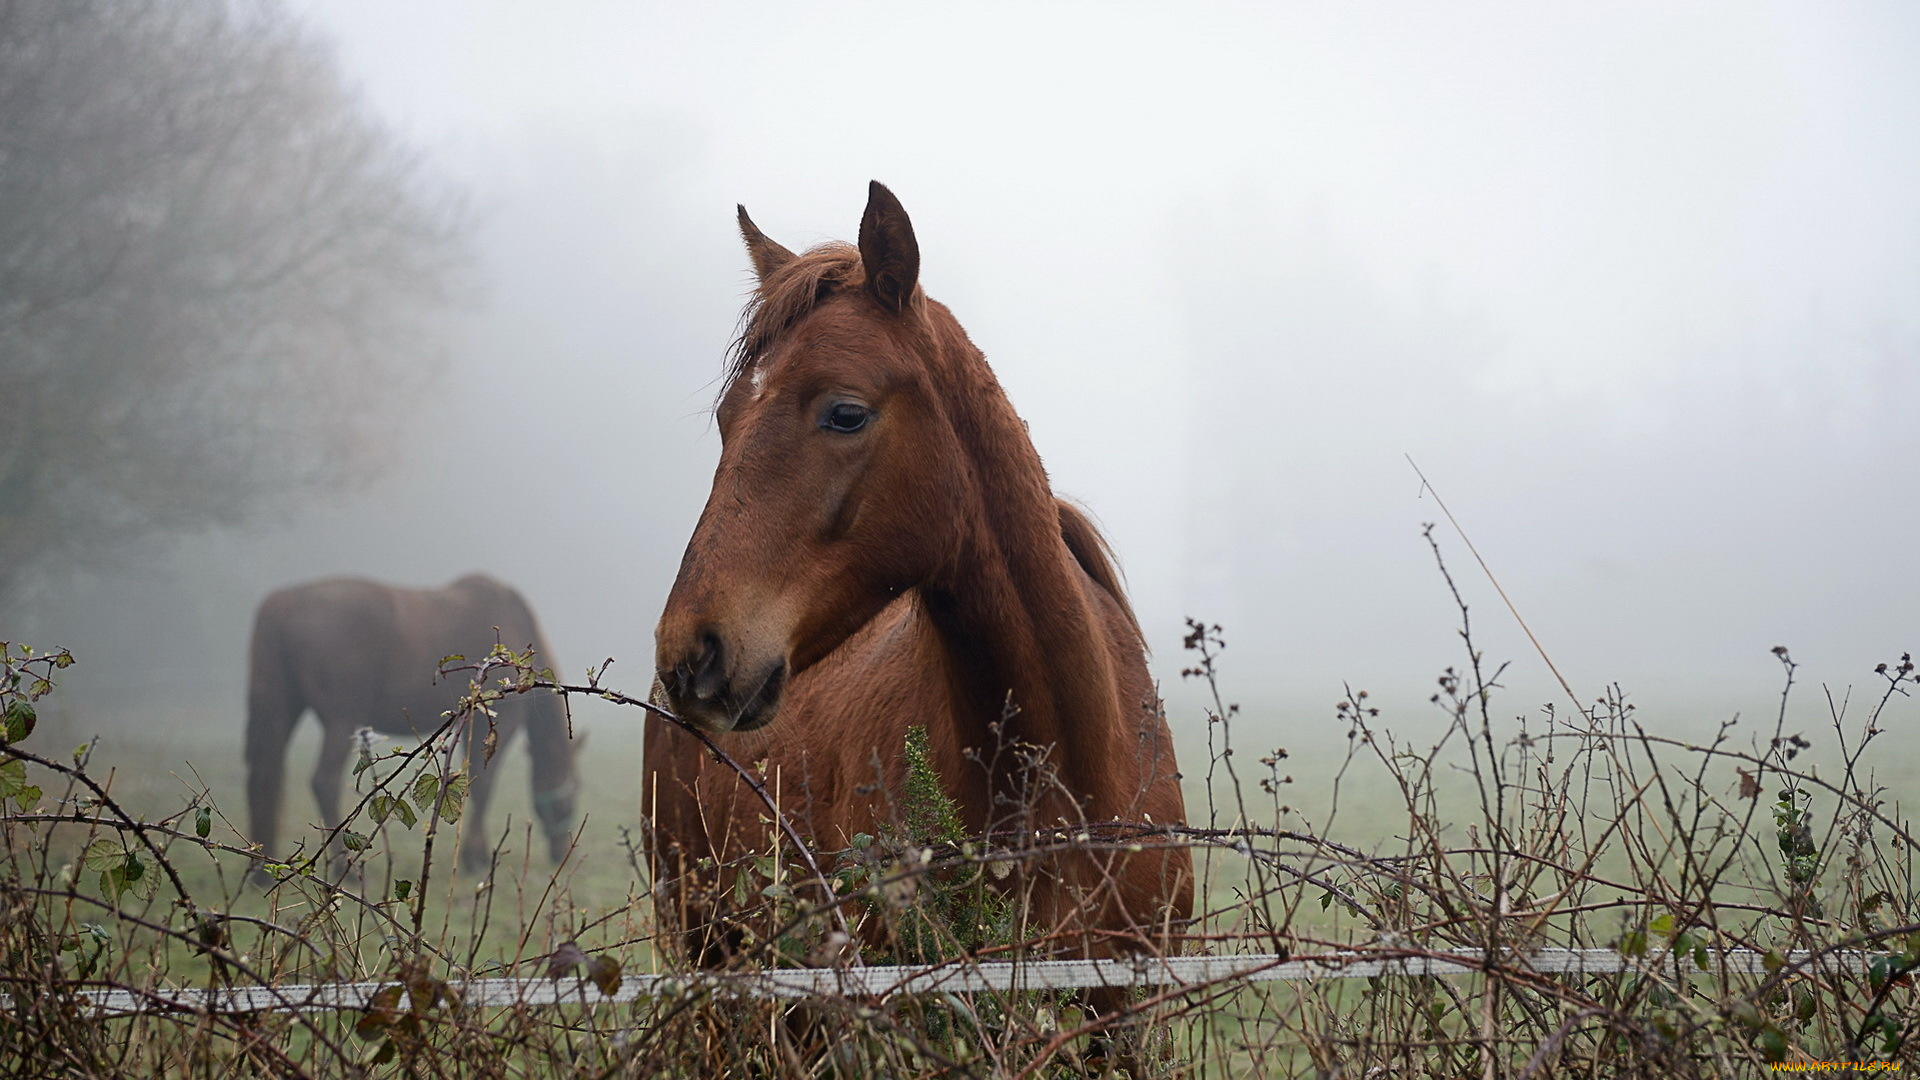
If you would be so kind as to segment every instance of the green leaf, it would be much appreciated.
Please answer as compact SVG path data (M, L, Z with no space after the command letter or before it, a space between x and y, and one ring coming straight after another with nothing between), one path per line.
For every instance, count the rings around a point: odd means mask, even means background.
M21 811L26 811L39 801L42 793L40 788L27 783L26 761L15 759L0 763L0 802L13 798Z
M211 808L203 806L197 811L195 827L196 834L201 838L205 838L210 835L211 825Z
M20 741L32 733L37 721L36 713L32 706L23 701L14 701L7 704L4 715L4 723L0 725L0 741L8 744Z
M442 792L439 810L441 820L449 822L457 822L462 814L469 786L469 778L463 773L449 779Z
M1672 935L1674 922L1671 914L1662 914L1651 921L1648 927L1650 933L1665 935Z
M1882 989L1889 980L1894 962L1892 957L1882 955L1876 957L1869 963L1868 970L1869 986L1877 992Z
M422 774L415 782L412 792L412 800L422 813L431 814L438 797L440 785L439 777L432 774Z
M401 901L405 901L411 893L413 882L407 879L397 879L394 884L394 898Z
M369 802L368 811L369 817L377 824L383 824L390 815L397 800L393 796L383 795L376 795Z
M342 836L342 842L349 851L364 851L370 848L371 842L368 837L351 830L345 830Z
M123 858L127 853L123 844L113 839L99 839L88 845L83 854L83 865L85 869L103 871L117 859Z
M405 826L410 829L416 825L418 818L412 807L402 799L394 799L393 808Z
M111 933L98 923L84 923L81 928L84 937L78 935L61 943L58 949L63 953L76 953L75 972L78 978L85 979L91 978L102 960L111 949L113 943Z
M154 895L158 876L148 868L138 853L127 849L116 841L97 841L88 847L87 864L100 866L100 887L103 894L116 902L124 893L131 892L143 899L149 899Z
M1760 1033L1757 1043L1764 1060L1770 1063L1784 1060L1789 1046L1785 1033L1776 1026L1769 1024Z

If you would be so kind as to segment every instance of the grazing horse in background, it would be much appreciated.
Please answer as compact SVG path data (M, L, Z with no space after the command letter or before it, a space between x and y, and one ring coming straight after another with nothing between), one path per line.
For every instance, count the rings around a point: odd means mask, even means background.
M361 579L335 578L278 590L264 599L256 612L251 643L246 739L251 839L270 855L277 838L286 750L298 720L311 708L323 728L322 746L311 782L326 827L338 825L343 772L359 728L418 739L433 733L470 686L466 678L437 679L440 660L455 653L476 660L487 655L497 641L516 649L531 644L543 664L555 666L528 605L515 589L476 573L434 590L399 588ZM569 847L577 787L568 725L560 698L545 691L507 697L496 704L497 749L504 750L522 727L526 728L532 764L533 805L556 863ZM482 738L468 737L469 784L460 858L466 869L484 869L490 858L484 816L497 771L485 766Z
M657 678L678 717L706 731L737 763L760 763L786 814L827 851L890 825L907 777L903 745L911 725L926 729L929 759L971 833L1006 827L1010 799L1030 802L1028 826L1126 821L1178 826L1185 817L1173 747L1136 624L1103 540L1086 516L1055 496L1022 420L952 313L920 292L918 243L900 202L874 182L855 247L830 243L797 255L761 234L741 207L738 220L758 279L715 411L723 446L712 489L657 627ZM737 943L710 904L709 867L766 851L769 832L761 800L682 730L648 719L641 807L653 817L649 852L663 914L679 918L686 944L703 963L721 962ZM1127 851L1083 850L1030 859L1006 885L1029 896L1029 925L1058 928L1054 949L1082 957L1157 948L1192 913L1193 868L1186 848L1148 839ZM1042 748L1055 782L1022 791L1014 744Z

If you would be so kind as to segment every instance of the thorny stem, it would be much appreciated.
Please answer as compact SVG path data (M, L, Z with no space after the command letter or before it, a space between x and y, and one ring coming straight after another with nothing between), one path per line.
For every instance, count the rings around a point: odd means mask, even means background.
M822 872L811 850L762 782L725 752L708 734L662 706L595 684L582 685L561 683L557 680L542 678L514 688L514 693L534 689L548 689L563 695L577 694L600 698L616 704L636 707L669 723L698 739L716 762L725 766L750 788L772 815L781 830L805 863L817 886L824 892L838 930L850 935L850 930L839 908L841 900L828 877Z

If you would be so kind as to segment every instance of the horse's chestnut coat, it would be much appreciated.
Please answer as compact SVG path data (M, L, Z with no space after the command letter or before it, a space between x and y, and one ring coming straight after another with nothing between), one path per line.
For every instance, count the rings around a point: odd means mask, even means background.
M909 219L891 192L873 183L856 248L831 243L797 255L764 236L741 210L739 221L759 281L715 411L723 445L709 500L694 530L657 630L657 678L676 715L710 732L737 763L761 762L783 810L821 851L837 850L892 823L903 780L907 728L926 727L932 763L975 834L1016 825L1184 821L1177 765L1140 636L1103 541L1084 514L1056 498L1024 427L984 359L949 312L919 290L920 251ZM723 867L769 847L761 800L684 731L648 720L642 809L651 816L650 853L662 911L679 922L695 955L713 962L745 937L726 932L717 907ZM1028 860L1006 885L1031 897L1031 924L1057 927L1056 948L1075 955L1158 947L1192 912L1192 865L1185 847L1145 841ZM1023 789L1015 743L1042 748L1056 782Z

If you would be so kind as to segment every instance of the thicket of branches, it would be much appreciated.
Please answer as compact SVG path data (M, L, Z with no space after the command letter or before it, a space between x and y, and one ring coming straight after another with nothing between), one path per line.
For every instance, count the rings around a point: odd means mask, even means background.
M451 195L428 184L408 148L370 116L342 80L325 45L271 0L174 3L161 0L0 0L0 385L0 608L36 575L97 560L146 537L241 521L256 511L370 475L394 439L397 403L419 386L438 350L436 313L448 299L461 255L461 215Z
M1219 628L1193 624L1189 675L1215 689L1192 826L1102 823L966 837L915 745L899 825L841 851L797 851L805 813L769 813L767 851L735 868L727 884L739 925L751 927L743 969L847 964L863 923L884 922L891 934L865 961L952 969L1046 953L1053 928L1027 926L997 867L1071 848L1113 849L1149 839L1192 845L1203 877L1198 911L1175 944L1187 954L1283 956L1326 977L1256 983L1239 976L1137 991L1116 1013L1096 1014L1064 990L758 998L691 970L655 918L641 860L628 842L628 901L595 909L573 904L563 872L547 879L502 856L483 887L447 868L464 785L452 737L502 696L550 689L657 709L592 682L568 686L509 648L456 667L470 694L419 746L363 745L350 819L267 869L265 893L241 886L258 854L233 841L210 791L157 820L134 817L90 771L84 745L69 759L33 747L32 708L68 660L7 647L0 692L8 745L0 753L0 1075L542 1076L997 1077L1082 1076L1728 1076L1820 1060L1920 1066L1920 909L1913 868L1920 840L1868 766L1889 724L1906 721L1917 669L1908 656L1875 669L1864 708L1831 697L1825 732L1788 723L1797 669L1783 648L1781 711L1755 736L1729 723L1698 743L1649 733L1617 690L1572 711L1504 719L1495 668L1477 651L1462 601L1463 662L1438 679L1446 731L1426 745L1398 740L1359 691L1335 710L1351 734L1339 785L1387 786L1400 810L1334 835L1335 810L1294 804L1285 751L1234 755L1235 710L1218 695ZM131 1017L102 1015L96 995L111 988L148 1000L196 988L270 987L290 1002L303 984L374 979L382 988L361 1008L337 1012L181 1007ZM482 1007L464 997L473 979L494 974L563 980L559 1005ZM1626 970L1567 974L1542 962L1552 949L1600 949ZM673 976L657 993L615 1004L608 995L641 970ZM766 787L754 763L734 763L740 783ZM1360 963L1386 964L1364 979L1331 977ZM1452 975L1395 974L1444 959Z

